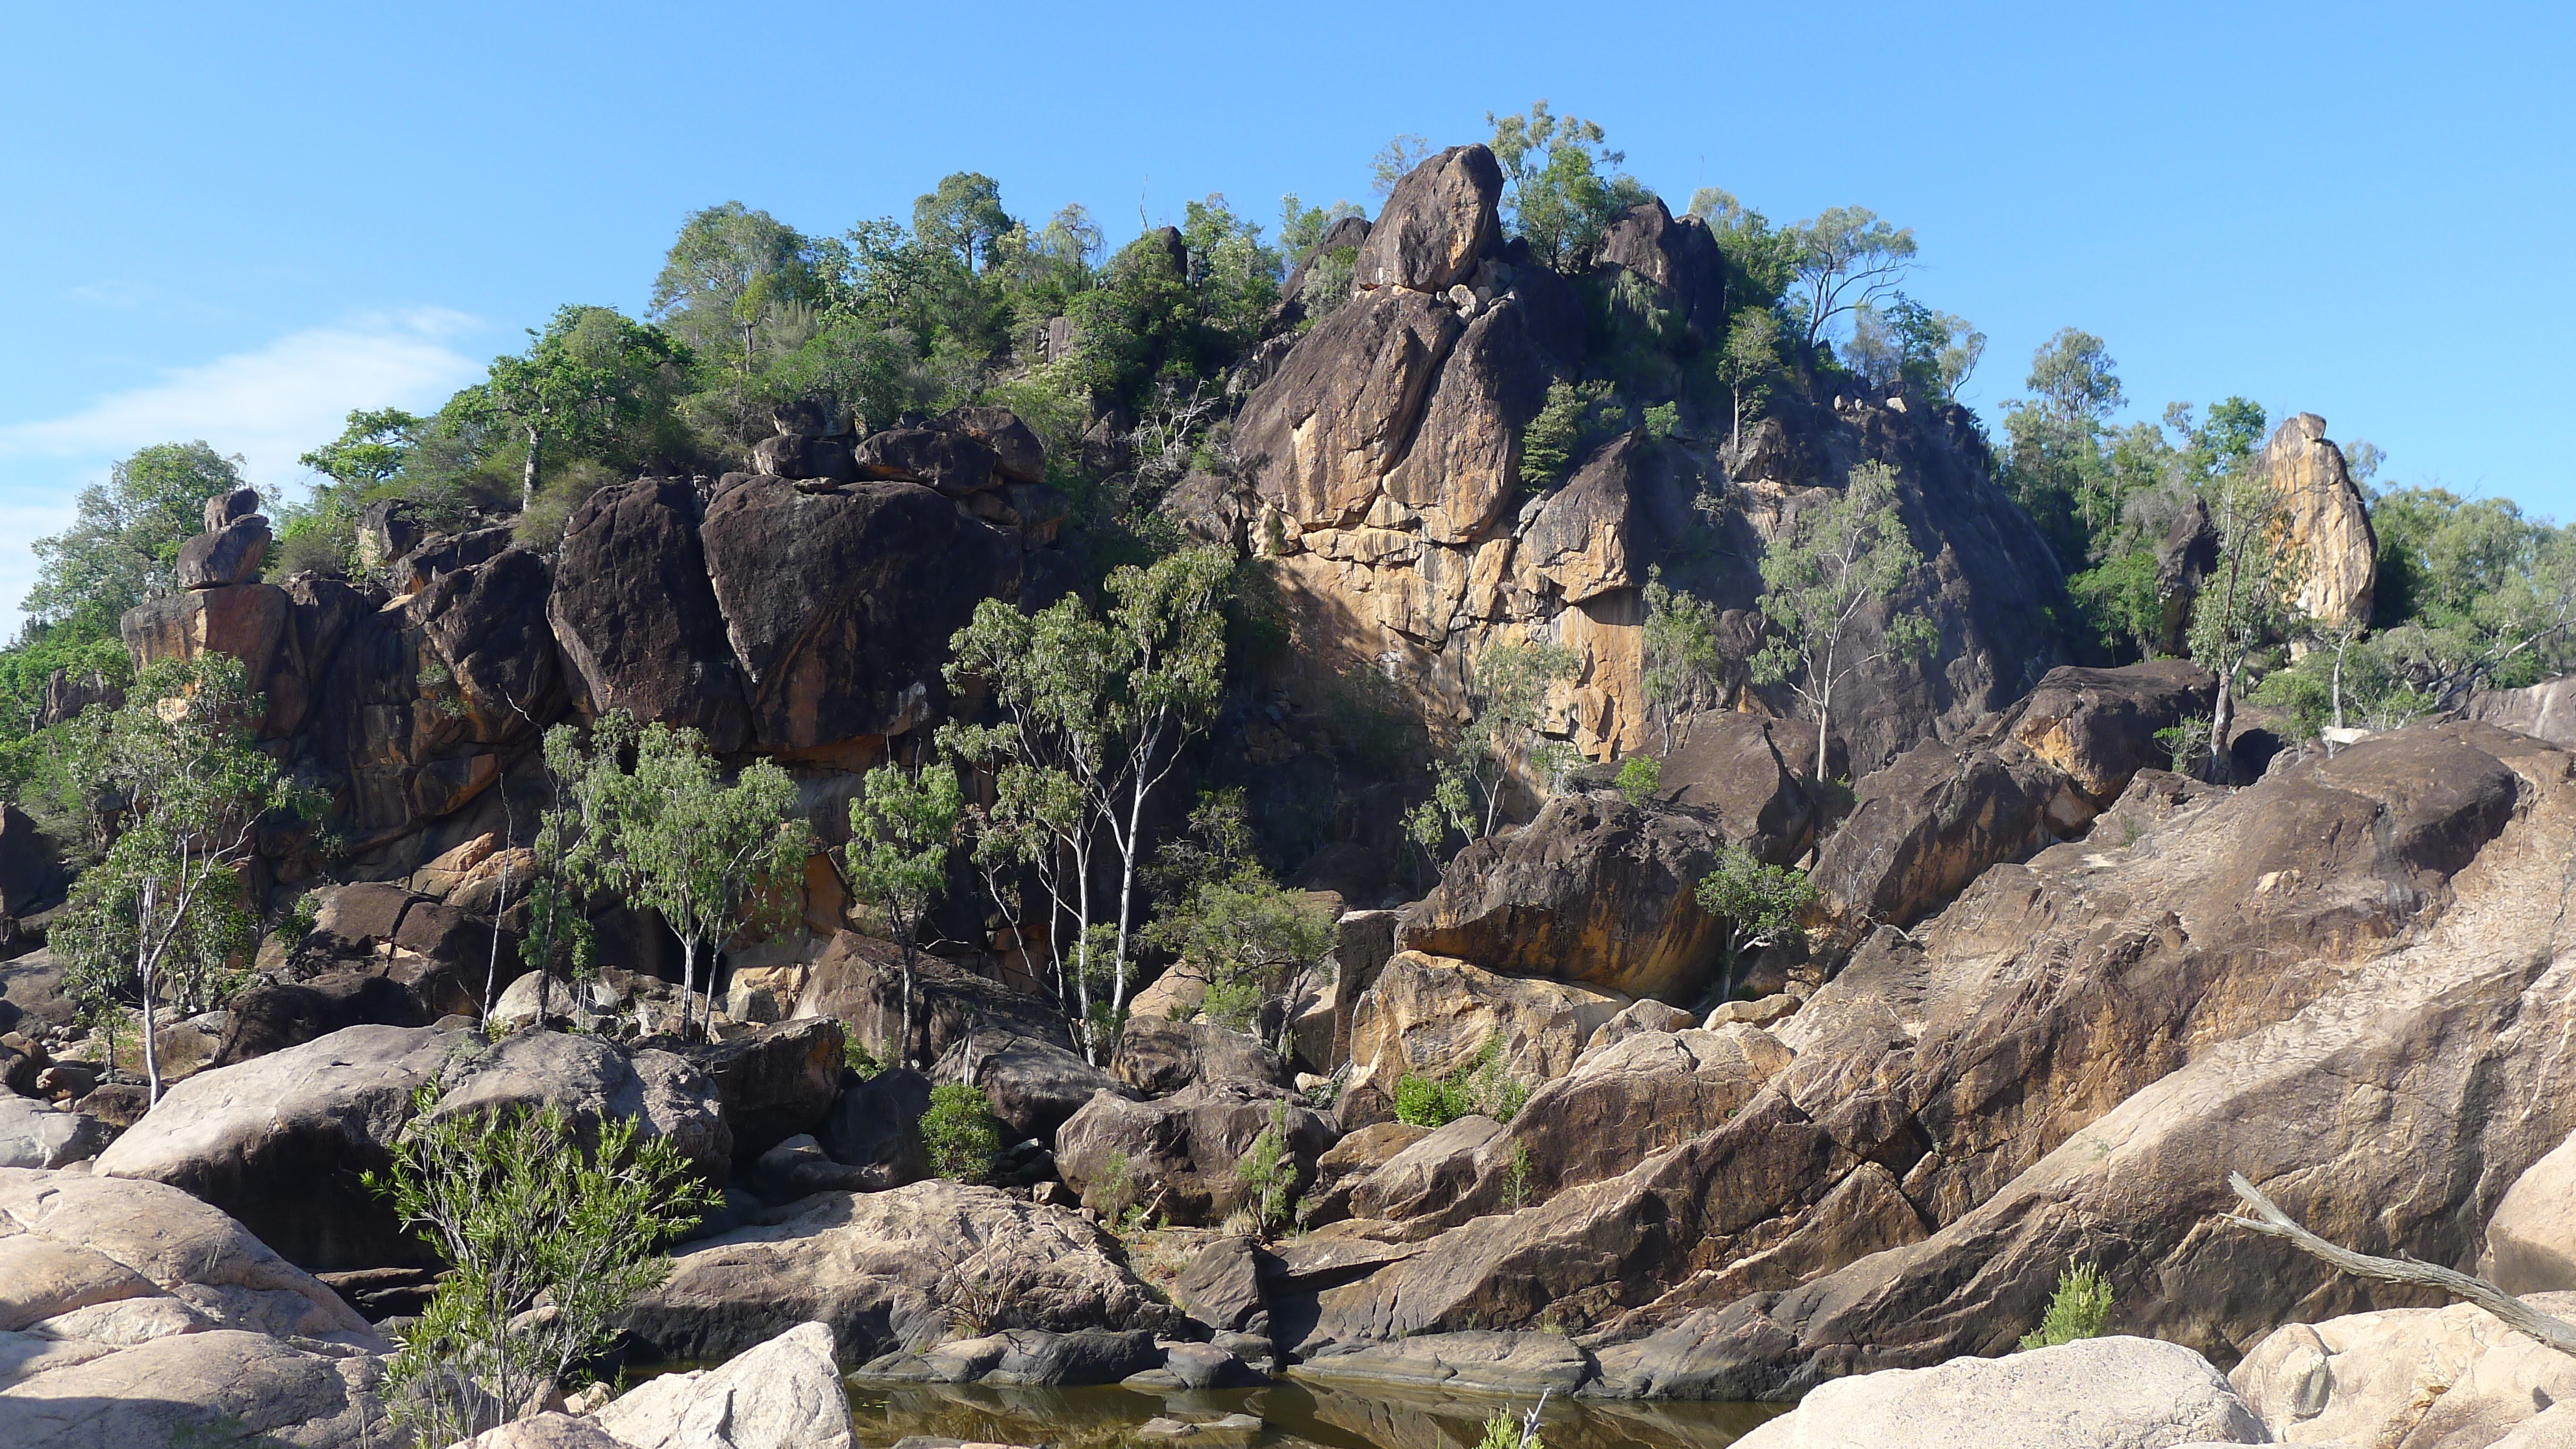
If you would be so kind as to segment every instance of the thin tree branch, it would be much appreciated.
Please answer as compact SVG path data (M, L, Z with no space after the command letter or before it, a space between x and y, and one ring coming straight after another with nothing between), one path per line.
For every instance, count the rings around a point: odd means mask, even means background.
M2340 1247L2302 1228L2240 1173L2230 1173L2229 1185L2257 1217L2228 1216L2225 1221L2251 1232L2282 1239L2344 1273L2378 1281L2433 1288L2476 1305L2518 1331L2565 1354L2576 1355L2576 1325L2533 1308L2487 1280L2408 1257L2380 1258Z

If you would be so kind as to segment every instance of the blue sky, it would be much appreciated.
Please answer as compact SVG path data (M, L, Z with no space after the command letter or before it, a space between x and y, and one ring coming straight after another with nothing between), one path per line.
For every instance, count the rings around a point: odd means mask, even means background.
M433 406L563 301L642 307L662 249L687 210L735 197L817 233L894 213L952 169L984 170L1023 216L1081 200L1121 238L1213 191L1266 218L1283 192L1368 202L1368 157L1394 133L1481 140L1485 114L1541 98L1602 123L1634 172L1680 206L1698 184L1722 185L1779 221L1854 202L1916 230L1924 263L1910 290L1992 337L1968 399L1987 414L2018 390L2031 348L2068 323L2107 339L2138 417L2239 392L2387 449L2385 477L2513 498L2561 518L2576 516L2562 358L2576 299L2552 255L2576 221L2576 7L2299 5L1816 7L1785 5L862 6L817 4L312 6L32 5L19 0L0 29L0 507L0 609L33 577L27 541L62 525L74 490L139 444L198 436L246 457L263 487L300 486L294 459L355 406Z

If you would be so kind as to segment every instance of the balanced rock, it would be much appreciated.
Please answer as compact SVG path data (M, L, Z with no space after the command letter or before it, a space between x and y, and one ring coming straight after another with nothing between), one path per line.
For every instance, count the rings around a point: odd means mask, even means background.
M1404 288L1419 292L1443 292L1464 278L1478 259L1499 244L1498 206L1503 182L1500 166L1487 146L1452 147L1425 160L1400 180L1361 245L1355 267L1357 284L1364 288Z

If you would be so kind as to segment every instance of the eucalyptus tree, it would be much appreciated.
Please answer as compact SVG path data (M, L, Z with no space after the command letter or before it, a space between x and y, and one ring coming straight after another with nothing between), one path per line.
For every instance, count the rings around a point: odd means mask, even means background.
M78 997L112 1011L131 1001L140 1009L143 1059L152 1102L163 1089L156 1028L163 1003L185 1013L217 1006L242 977L257 934L243 879L266 825L289 827L321 814L321 792L282 773L275 759L258 748L245 724L260 708L239 661L211 652L189 662L166 661L143 670L120 709L93 709L54 731L58 772L51 780L65 805L86 812L102 857L82 874L49 939Z
M863 794L849 805L850 841L839 850L854 892L872 906L901 951L901 1032L898 1065L916 1065L913 1011L918 940L929 912L946 893L949 864L964 816L963 793L955 769L941 762L913 773L890 761L865 775Z
M989 868L997 851L1030 865L1048 899L1047 938L1060 994L1086 1054L1096 1065L1108 1050L1129 995L1146 803L1177 765L1180 743L1206 726L1221 695L1225 649L1222 604L1232 578L1232 553L1211 547L1174 554L1147 566L1122 566L1105 581L1106 609L1099 613L1071 595L1033 616L989 598L953 638L947 676L961 691L980 684L999 712L994 725L949 725L941 738L960 760L993 771L995 804L980 823L996 832L977 854ZM1094 899L1104 885L1094 867L1114 867L1114 901Z
M713 982L703 1004L697 998L697 965L701 951L720 952L739 935L781 929L797 915L803 868L817 847L812 827L797 813L798 790L782 768L765 759L743 767L729 784L698 730L637 721L625 712L611 712L596 722L586 749L563 725L548 734L549 761L561 756L576 810L587 827L565 853L569 872L660 914L682 944L684 1034L691 1008L711 1018Z
M1860 627L1870 605L1890 599L1913 578L1922 561L1896 508L1894 470L1873 460L1853 468L1840 495L1828 503L1795 512L1765 550L1759 569L1766 587L1760 603L1775 635L1752 662L1757 682L1787 685L1817 713L1817 775L1824 773L1833 700L1838 687L1855 672L1871 663L1927 657L1937 641L1937 630L1925 612L1891 607L1874 639Z

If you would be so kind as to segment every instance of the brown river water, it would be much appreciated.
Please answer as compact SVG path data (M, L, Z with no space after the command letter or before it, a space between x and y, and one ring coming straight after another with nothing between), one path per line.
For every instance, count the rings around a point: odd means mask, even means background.
M850 1396L860 1449L884 1449L911 1435L1072 1449L1114 1449L1163 1443L1233 1449L1461 1449L1479 1442L1485 1422L1498 1408L1525 1413L1530 1401L1400 1390L1366 1392L1286 1378L1259 1388L1157 1394L1113 1386L1075 1389L1011 1389L983 1386L852 1386ZM1721 1449L1788 1406L1767 1404L1613 1403L1549 1399L1540 1433L1548 1449ZM1139 1437L1137 1431L1156 1416L1205 1423L1237 1413L1262 1420L1261 1428L1201 1432L1169 1440Z

